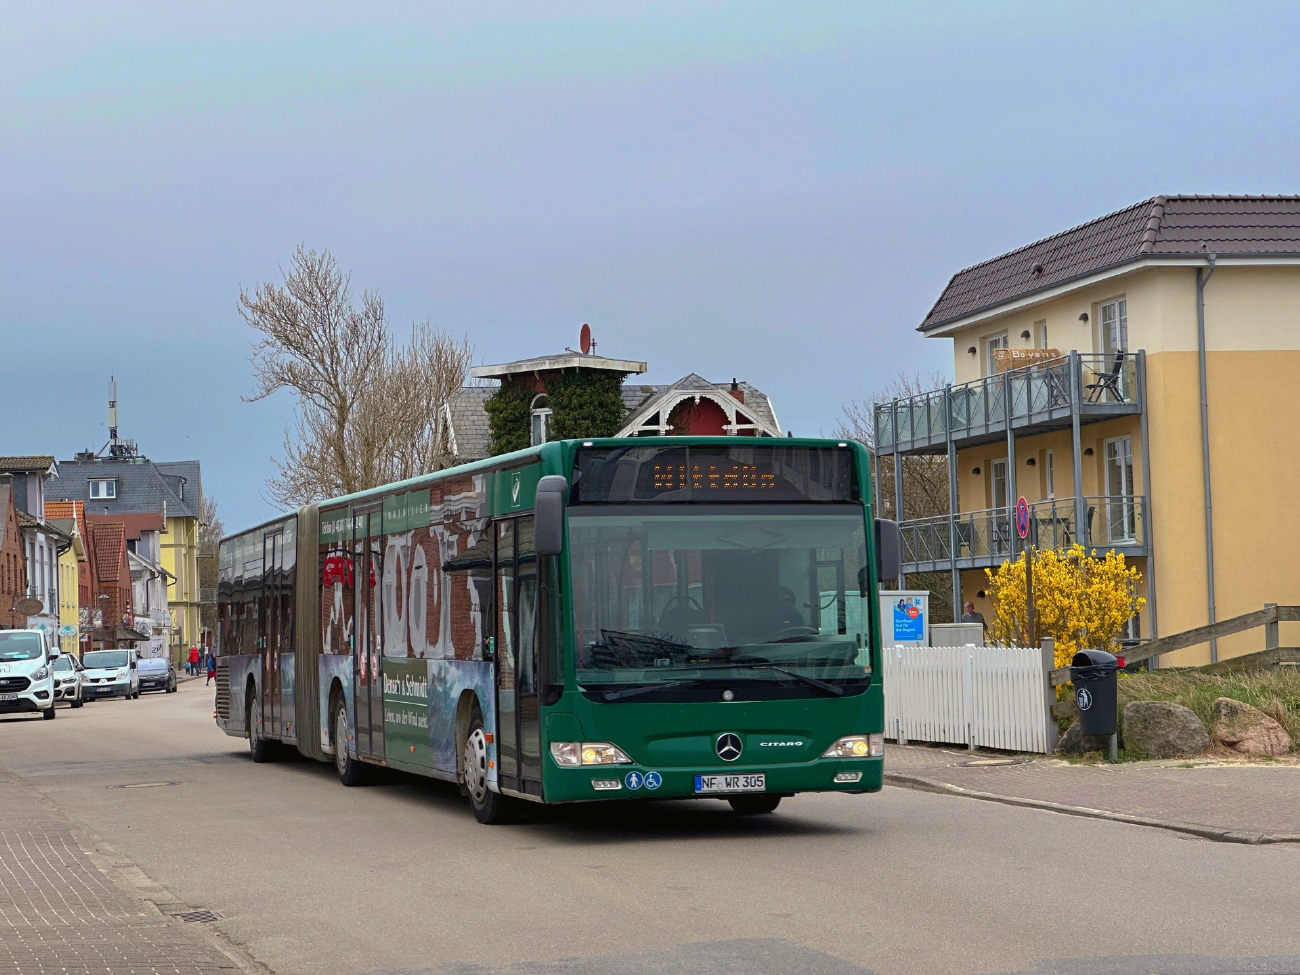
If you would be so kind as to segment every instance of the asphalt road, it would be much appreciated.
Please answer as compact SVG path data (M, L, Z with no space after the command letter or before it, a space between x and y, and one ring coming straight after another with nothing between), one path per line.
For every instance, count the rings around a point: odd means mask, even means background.
M628 973L877 973L998 972L1143 973L1300 973L1300 847L1221 844L1157 830L892 788L876 796L805 796L786 801L774 816L742 820L721 802L608 804L547 810L519 826L483 827L453 787L402 775L351 791L338 784L332 768L301 760L257 767L247 759L244 741L223 736L211 722L212 688L185 683L178 694L60 709L58 720L0 719L0 762L51 798L73 819L103 837L184 902L218 911L221 930L277 973Z

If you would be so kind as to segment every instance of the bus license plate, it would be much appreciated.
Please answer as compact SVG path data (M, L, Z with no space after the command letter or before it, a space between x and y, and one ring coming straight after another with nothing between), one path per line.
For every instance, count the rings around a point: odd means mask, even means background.
M18 695L15 693L0 693L0 702L12 702L18 700Z
M765 773L752 774L722 775L695 775L695 794L717 793L761 792L765 791Z

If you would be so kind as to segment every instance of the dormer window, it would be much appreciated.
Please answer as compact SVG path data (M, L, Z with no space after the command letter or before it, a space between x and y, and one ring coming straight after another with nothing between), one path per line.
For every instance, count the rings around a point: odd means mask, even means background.
M535 446L547 442L552 414L552 410L549 408L548 399L545 394L538 394L533 400L530 408L531 414L531 430L530 443Z
M95 500L116 499L116 479L110 478L106 479L91 479L89 482L89 498Z

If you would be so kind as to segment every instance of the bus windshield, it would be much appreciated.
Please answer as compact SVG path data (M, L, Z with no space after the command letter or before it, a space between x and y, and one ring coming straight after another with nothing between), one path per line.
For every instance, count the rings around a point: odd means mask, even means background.
M865 689L869 682L869 617L859 588L866 556L864 508L847 505L722 506L703 505L672 509L627 506L570 508L569 521L577 679L584 690L611 701L671 685L689 699L694 689L716 696L719 680L747 697L838 694Z

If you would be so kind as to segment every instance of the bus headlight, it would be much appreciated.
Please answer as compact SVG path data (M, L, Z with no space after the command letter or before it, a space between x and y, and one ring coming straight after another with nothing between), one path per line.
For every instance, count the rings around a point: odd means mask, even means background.
M631 764L631 759L627 754L615 745L605 742L554 742L549 745L552 756L558 765L562 766Z
M42 681L48 678L50 675L49 667L43 666L30 675L33 681Z
M882 757L884 752L884 743L883 734L872 734L868 735L855 735L842 737L823 753L822 758L873 758Z

